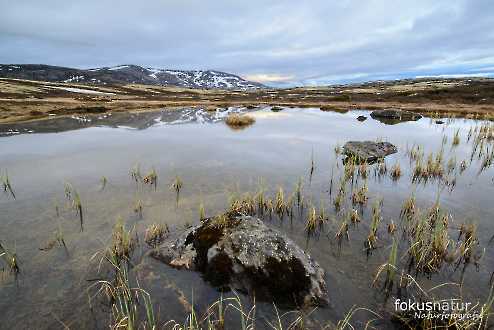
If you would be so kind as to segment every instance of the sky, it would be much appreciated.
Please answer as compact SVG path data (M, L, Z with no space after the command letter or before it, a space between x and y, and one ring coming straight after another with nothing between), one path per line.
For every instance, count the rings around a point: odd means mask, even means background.
M494 77L494 0L323 0L301 1L281 0L277 1L261 0L133 0L62 0L0 0L0 64L45 64L84 68L129 64L168 69L213 69L237 74L245 78L275 86L316 85L375 80L433 76L460 77L469 75Z

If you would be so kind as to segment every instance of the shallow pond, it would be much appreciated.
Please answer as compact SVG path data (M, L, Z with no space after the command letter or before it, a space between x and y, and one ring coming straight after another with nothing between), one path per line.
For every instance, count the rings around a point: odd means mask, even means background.
M108 328L109 316L108 307L94 295L94 285L107 275L100 260L111 241L113 227L119 217L141 237L133 258L133 270L140 278L140 285L150 293L161 321L173 320L183 323L192 303L199 315L221 295L195 273L175 270L144 256L149 249L142 241L144 231L152 223L166 223L174 237L189 225L199 223L199 204L203 204L207 216L218 214L227 208L230 200L263 188L267 196L274 197L280 186L289 197L299 181L303 182L304 209L298 211L292 220L275 215L263 217L268 225L279 229L308 251L325 270L330 306L308 311L307 327L317 328L344 318L352 306L368 308L385 318L372 324L378 328L394 328L389 318L397 292L392 291L388 299L380 284L372 286L378 267L387 261L393 239L402 240L400 213L403 202L413 194L420 209L430 208L437 200L450 215L448 229L452 241L456 242L462 223L477 225L479 261L477 266L472 262L467 267L445 264L439 272L426 276L412 273L425 291L441 283L463 283L434 290L438 297L451 298L461 297L466 301L483 303L487 299L494 265L494 255L489 242L494 233L494 187L492 166L480 171L483 158L476 155L471 159L474 132L468 142L469 129L482 126L483 122L464 119L444 119L442 126L429 118L389 125L370 118L370 111L326 112L315 109L287 108L275 113L269 109L251 110L233 108L227 111L208 112L195 109L52 119L22 124L0 125L0 171L7 172L16 198L7 192L0 196L0 243L17 255L20 271L15 277L2 262L4 270L0 275L0 329L47 328ZM376 140L389 141L397 146L398 153L386 157L388 173L380 176L375 173L378 164L368 165L368 202L359 209L361 223L349 225L348 237L336 238L348 211L352 209L352 183L348 183L340 210L335 210L334 201L344 169L342 156L334 150L349 140ZM443 168L454 157L456 165L444 179L412 182L414 163L409 152L419 145L426 156L443 148ZM377 232L378 240L374 250L366 251L373 205L381 199L382 220ZM257 122L243 129L231 129L222 121L228 113L249 111ZM327 219L323 228L308 237L305 221L313 205L319 211L324 207ZM268 327L275 317L273 304L257 301L259 328ZM79 216L65 196L64 187L68 182L80 195L83 214L82 232ZM156 187L135 183L129 172L137 165L144 176L154 169L158 176ZM360 309L352 316L352 325L360 328L375 315ZM178 175L184 183L178 197L169 186ZM405 270L407 249L405 244L399 248L398 262ZM396 162L400 164L401 176L394 181L388 172ZM62 231L66 247L50 246L50 242ZM399 228L393 236L388 232L387 227L392 221ZM492 152L492 142L486 142L484 155ZM365 181L357 177L353 185L357 187ZM454 134L459 136L459 145L453 145ZM460 170L461 160L466 160L466 170ZM358 115L368 116L362 123L356 119ZM136 212L136 205L142 205L142 212ZM290 322L290 314L283 322Z

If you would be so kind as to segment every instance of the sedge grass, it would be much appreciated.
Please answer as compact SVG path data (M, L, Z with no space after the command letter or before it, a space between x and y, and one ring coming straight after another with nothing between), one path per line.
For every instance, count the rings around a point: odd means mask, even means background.
M278 191L275 198L275 211L278 215L280 219L284 219L283 218L285 211L285 203L284 192L282 188L280 187L278 190Z
M354 189L352 192L352 204L354 205L358 204L359 205L364 205L367 203L368 199L367 195L368 189L367 183L364 183L360 188L356 187Z
M199 206L199 220L202 221L206 219L206 215L205 208L203 202L201 202Z
M397 266L398 243L396 239L393 240L387 262L378 267L376 274L373 281L373 285L377 285L376 284L382 272L385 271L386 275L383 287L385 291L390 292L392 289L396 274Z
M170 185L170 190L175 191L176 195L176 205L178 206L180 194L180 192L183 186L183 182L181 178L178 176L176 176L174 180Z
M84 216L82 203L81 198L78 192L70 183L66 182L64 186L65 197L70 203L71 208L75 210L76 213L79 218L80 224L80 229L82 233L84 230Z
M3 260L6 265L10 271L11 273L18 274L20 271L17 255L15 251L16 250L12 251L6 248L6 246L0 242L0 260Z
M100 186L100 191L104 191L107 185L108 181L108 179L104 176L102 176L100 180L101 188Z
M452 146L458 146L460 143L460 139L459 130L460 129L456 130L453 137Z
M308 235L312 235L315 231L317 229L318 219L316 208L314 206L310 206L308 211L308 215L306 219L306 223L305 228Z
M158 180L158 176L156 171L154 168L145 176L144 176L142 180L144 184L148 184L154 187L154 188L156 192Z
M392 166L390 174L393 181L397 181L401 176L402 174L400 164L397 162Z
M3 189L5 193L9 193L12 197L14 199L16 199L16 196L12 187L12 185L7 171L5 171L5 172L1 177L1 178Z
M168 225L154 223L147 228L145 233L144 240L149 247L154 248L155 248L161 244L170 232L168 226Z

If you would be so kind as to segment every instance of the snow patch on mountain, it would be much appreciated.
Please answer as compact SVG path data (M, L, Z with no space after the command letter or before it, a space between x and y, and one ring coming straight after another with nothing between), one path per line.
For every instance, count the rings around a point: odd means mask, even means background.
M113 71L125 69L130 67L127 65L120 65L122 66L117 66L108 68L108 70Z

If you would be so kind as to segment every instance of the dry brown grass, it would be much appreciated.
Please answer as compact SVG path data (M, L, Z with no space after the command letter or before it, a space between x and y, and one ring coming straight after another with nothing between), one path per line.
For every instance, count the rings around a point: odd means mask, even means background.
M233 128L241 128L246 127L255 123L255 118L249 115L230 114L227 118L226 117L225 123L229 126Z
M401 81L390 83L384 86L378 85L306 88L288 89L260 89L253 92L245 92L221 90L190 89L170 86L155 86L134 84L98 86L96 90L115 94L102 96L90 96L77 94L54 88L45 88L46 84L53 87L70 87L86 89L95 89L94 85L51 83L47 82L0 78L0 124L49 118L49 114L59 116L66 116L74 114L87 114L96 109L100 112L124 112L131 111L142 112L166 109L171 110L189 106L211 108L230 106L264 106L269 103L284 107L316 107L326 111L346 111L354 109L378 109L395 108L429 114L433 116L449 116L490 119L494 118L494 104L490 101L486 102L481 100L492 100L492 80L476 80L466 85L453 81L436 82L430 85L419 82L413 86L420 86L415 90L420 92L404 95L414 91L409 82ZM384 93L374 93L384 87Z

